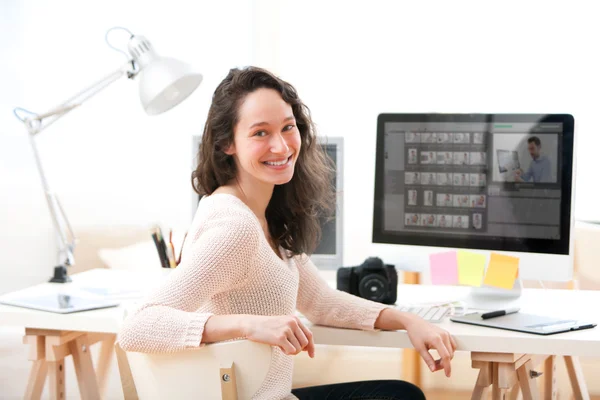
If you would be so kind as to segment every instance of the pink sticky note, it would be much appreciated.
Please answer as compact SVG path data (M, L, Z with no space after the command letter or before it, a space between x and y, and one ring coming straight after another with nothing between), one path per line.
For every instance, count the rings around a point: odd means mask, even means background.
M439 253L430 255L430 268L432 285L454 285L458 284L458 276L457 255L456 251L449 251L451 252Z

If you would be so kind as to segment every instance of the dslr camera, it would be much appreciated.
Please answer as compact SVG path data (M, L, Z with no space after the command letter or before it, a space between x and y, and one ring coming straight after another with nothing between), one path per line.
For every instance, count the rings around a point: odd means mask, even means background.
M397 297L397 293L398 277L394 265L386 264L378 257L369 257L361 265L349 267L340 267L337 271L337 289L366 299L386 304L395 304Z

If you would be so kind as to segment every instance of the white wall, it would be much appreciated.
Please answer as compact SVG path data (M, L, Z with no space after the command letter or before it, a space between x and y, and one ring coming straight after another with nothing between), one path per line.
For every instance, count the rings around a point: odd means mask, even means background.
M177 0L167 2L123 1L84 2L73 0L58 2L8 0L0 2L0 111L0 293L47 279L55 262L52 227L26 132L22 125L12 114L12 108L19 106L38 112L45 112L119 67L125 62L125 57L107 46L104 41L105 31L118 24L149 38L159 54L179 58L197 67L205 78L200 88L176 108L162 115L150 117L143 112L137 96L138 82L123 78L36 137L39 150L50 185L60 197L74 228L98 225L150 225L156 223L178 227L187 226L191 217L190 190L191 136L201 133L213 90L231 67L251 64L252 55L252 1L193 2ZM115 33L116 45L122 37Z
M312 112L321 134L345 136L345 168L345 265L355 265L371 254L391 258L397 249L371 246L376 118L382 112L562 112L575 114L579 145L576 156L578 163L576 217L600 220L600 210L592 195L596 190L596 161L600 140L597 135L598 92L600 94L598 43L600 28L588 2L498 1L489 2L471 1L394 1L360 2L285 1L279 6L281 18L273 20L281 34L274 43L279 53L275 66L282 77L295 85Z
M351 266L376 253L371 244L376 118L380 112L566 112L575 114L579 137L576 215L581 218L600 219L600 210L594 203L597 149L600 142L595 131L600 66L597 41L600 29L589 4L575 1L558 3L505 1L483 2L406 2L238 1L202 2L172 1L158 5L140 1L56 2L7 0L0 3L0 189L0 293L46 279L54 262L51 225L25 130L10 112L17 105L42 113L119 66L124 58L106 46L103 40L106 29L119 24L149 38L159 53L180 58L197 66L206 76L201 88L174 110L156 117L145 116L136 97L137 83L121 80L39 136L38 144L51 185L59 194L74 226L125 224L184 226L190 219L190 136L201 132L213 89L232 66L254 64L270 68L295 85L312 112L321 134L345 137L345 264Z

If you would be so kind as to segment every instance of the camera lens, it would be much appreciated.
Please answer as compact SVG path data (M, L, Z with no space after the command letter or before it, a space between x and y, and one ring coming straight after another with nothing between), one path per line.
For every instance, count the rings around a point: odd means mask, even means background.
M388 284L386 279L380 275L376 274L369 274L364 277L360 282L358 288L360 297L371 300L376 301L382 301L385 297L388 291Z

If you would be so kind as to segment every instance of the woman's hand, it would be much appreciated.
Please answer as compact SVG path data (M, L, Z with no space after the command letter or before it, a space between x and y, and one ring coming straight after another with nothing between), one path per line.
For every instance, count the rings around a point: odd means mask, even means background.
M304 350L308 352L309 356L313 359L315 350L313 335L311 331L295 316L267 316L247 315L243 322L242 329L243 336L252 341L277 346L287 355L296 355Z
M411 318L410 322L406 324L406 329L410 339L414 347L420 354L432 372L444 369L446 376L450 378L451 372L451 361L454 355L456 348L456 343L450 334L446 331L418 317ZM429 352L430 349L436 349L441 358L435 361Z

